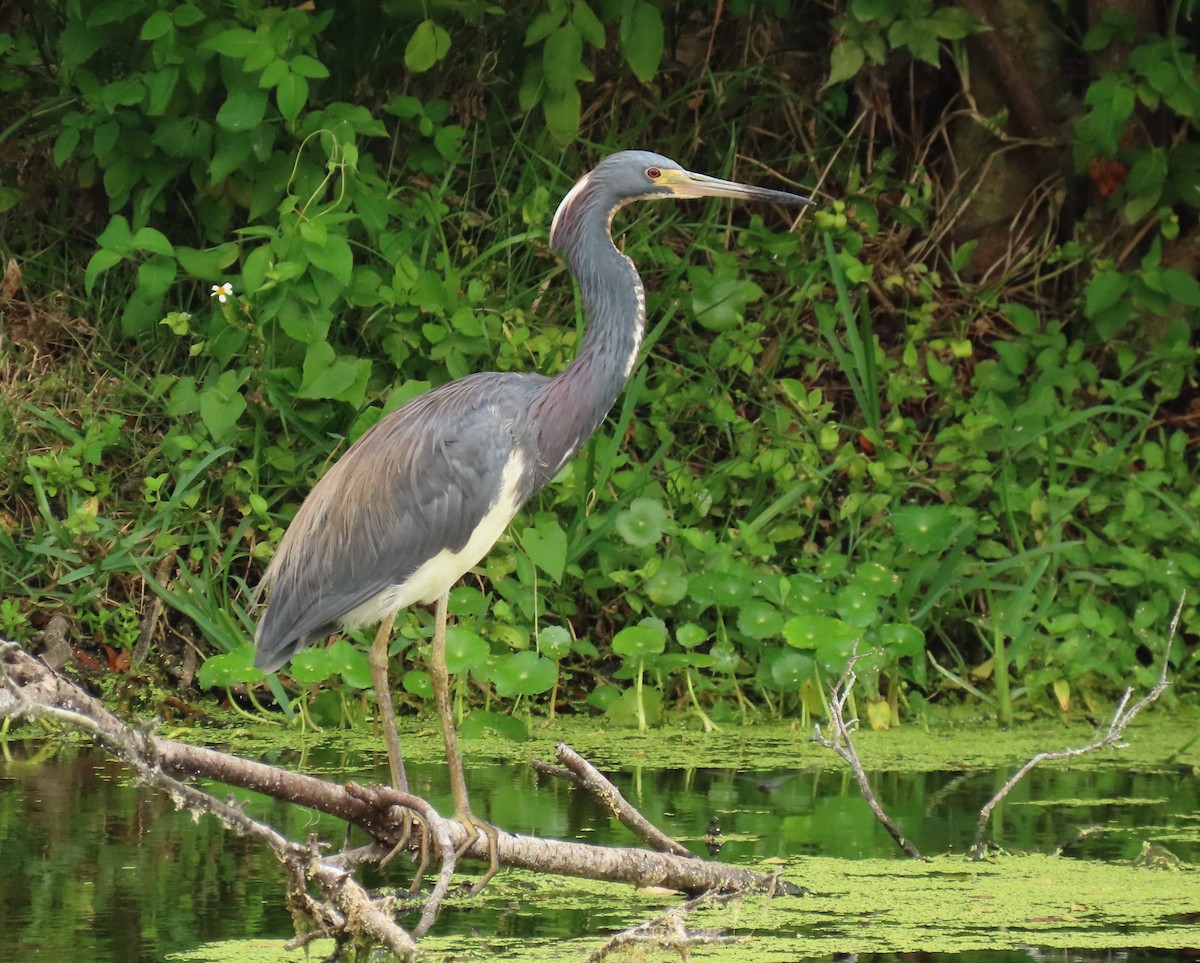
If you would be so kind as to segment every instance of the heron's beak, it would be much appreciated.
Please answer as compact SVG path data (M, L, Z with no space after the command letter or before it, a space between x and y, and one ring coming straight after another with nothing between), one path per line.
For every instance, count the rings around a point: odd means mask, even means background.
M662 184L667 187L678 197L726 197L744 200L755 200L795 205L810 205L815 202L807 197L782 191L756 187L682 170L664 170Z

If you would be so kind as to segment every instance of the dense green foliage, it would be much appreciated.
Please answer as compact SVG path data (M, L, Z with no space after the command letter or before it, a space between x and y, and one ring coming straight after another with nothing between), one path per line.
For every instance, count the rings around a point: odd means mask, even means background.
M982 75L979 22L953 5L853 0L835 15L800 0L689 6L638 0L535 0L502 10L485 4L298 7L156 0L71 1L30 6L0 33L1 252L15 263L0 296L5 332L0 419L0 634L27 638L60 611L113 669L154 642L159 671L178 672L182 651L200 651L202 686L262 681L250 664L254 584L297 504L333 456L383 415L430 386L478 369L560 371L584 324L545 238L557 199L600 153L632 145L664 151L692 168L769 185L814 187L823 204L791 230L779 212L708 204L631 207L621 243L646 276L650 322L642 365L606 426L452 596L451 666L470 723L512 729L492 704L589 707L644 726L669 711L691 710L705 726L726 716L821 712L824 685L857 647L871 721L884 726L947 692L970 692L1010 718L1014 705L1064 709L1153 677L1180 594L1200 576L1200 501L1194 453L1200 152L1200 81L1179 5L1152 27L1111 12L1090 26L1059 4L1043 29L1059 46L1055 139L1028 138ZM303 653L287 672L316 720L344 719L369 681L362 649L344 641ZM1185 690L1196 684L1195 601L1187 602L1170 662ZM402 615L396 648L423 646L431 615ZM421 697L429 680L414 658L402 685Z

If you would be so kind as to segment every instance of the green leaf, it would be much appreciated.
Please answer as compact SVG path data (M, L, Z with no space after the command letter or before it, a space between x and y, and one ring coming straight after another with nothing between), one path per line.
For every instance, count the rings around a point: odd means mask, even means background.
M613 651L625 658L631 660L661 653L665 650L666 637L659 621L654 619L644 619L638 625L624 627L613 637L612 644Z
M889 597L895 593L900 583L900 577L894 570L876 562L865 562L856 569L851 585L855 585L866 591L878 596Z
M301 386L295 394L295 398L316 400L329 399L345 401L356 407L360 407L365 399L365 392L371 369L371 360L346 356L336 357L333 347L323 340L310 345L306 353Z
M313 265L333 276L344 285L349 285L353 269L353 254L349 244L345 237L339 234L329 234L323 244L308 242L305 246L305 253Z
M227 268L236 261L238 254L238 245L231 242L219 246L203 250L187 247L175 247L175 256L181 268L194 278L209 281L219 281Z
M351 643L344 638L340 638L328 647L328 651L332 670L339 674L348 686L354 689L364 690L373 688L373 680L368 657L362 648Z
M245 682L255 682L265 678L264 674L254 666L254 646L246 645L226 653L208 658L199 668L196 675L196 682L202 688L211 688L219 686L231 686Z
M630 728L639 727L639 708L636 691L632 687L619 692L612 700L606 699L604 710L610 724ZM641 707L647 726L656 726L661 723L663 714L662 709L663 696L661 691L654 687L647 686L642 689L642 702Z
M328 647L319 645L302 650L292 657L287 672L297 682L303 685L315 685L328 681L337 673L336 660Z
M876 596L859 585L852 583L842 587L835 596L835 609L845 622L859 628L865 628L874 624L878 619L878 600Z
M404 59L406 67L414 73L421 73L429 70L446 56L450 48L451 39L449 33L430 18L419 24L406 45Z
M320 61L308 55L299 54L290 61L290 67L293 72L301 76L313 79L321 79L330 77L329 69Z
M7 211L16 206L24 195L24 192L16 188L4 186L0 186L0 213Z
M863 23L878 21L885 26L893 21L901 10L904 0L851 0L850 11L854 18ZM929 5L928 0L908 0L906 12L908 16L919 16L928 10Z
M638 498L631 503L629 508L618 513L615 524L618 534L629 544L639 547L648 547L657 543L662 537L667 527L669 519L668 513L660 501L650 498Z
M573 642L571 635L566 627L559 625L550 625L541 629L537 637L537 648L540 654L548 658L558 661L567 656L570 652Z
M78 126L67 126L61 132L55 142L52 155L55 166L60 167L71 157L80 141L80 131Z
M946 548L949 536L958 524L958 520L952 508L945 505L913 505L901 508L894 512L891 519L894 532L903 546L918 554L926 554Z
M575 0L572 4L571 21L586 41L594 47L601 49L605 47L605 27L586 0Z
M830 58L830 74L825 86L843 82L855 76L861 69L865 61L865 53L862 47L856 40L848 39L843 39L833 48Z
M234 172L243 168L250 159L254 146L254 138L248 133L242 133L234 136L218 139L218 147L209 164L209 175L215 185ZM262 95L265 111L266 97L265 91Z
M710 633L702 626L696 623L685 623L677 628L675 633L676 639L680 646L690 649L697 647L707 641L710 637Z
M1110 269L1100 272L1089 281L1085 289L1085 303L1084 312L1087 317L1094 319L1102 312L1116 304L1125 294L1128 288L1128 276Z
M561 582L567 559L568 542L565 532L554 516L544 515L539 517L536 527L527 527L522 536L522 545L532 561L557 584Z
M290 71L288 63L281 59L276 59L262 70L257 83L258 87L265 89L274 88L289 75Z
M906 623L887 623L879 628L879 639L893 658L907 657L914 658L922 655L925 649L925 634L918 626Z
M936 67L939 62L938 38L930 21L922 18L915 19L903 18L892 23L888 30L888 41L895 48L906 48L918 59Z
M175 24L170 13L164 10L157 10L144 22L138 38L143 41L152 41L161 37L174 30Z
M769 663L770 678L778 690L788 692L797 690L805 682L814 678L816 666L812 657L802 652L791 650L781 650L773 655Z
M147 102L145 107L147 115L154 117L160 117L165 114L172 100L179 78L179 67L171 66L156 72L145 75L146 90L148 94Z
M694 602L703 607L715 604L722 608L732 608L749 602L753 595L753 586L749 580L733 574L722 572L707 572L691 579L689 593Z
M1123 211L1126 220L1132 224L1140 220L1156 208L1162 196L1167 174L1167 161L1165 152L1158 150L1151 150L1142 155L1131 168L1125 185L1127 199Z
M795 648L803 650L815 650L828 644L839 644L856 640L862 636L863 631L839 619L820 614L804 614L795 616L785 622L781 630L785 641Z
M150 227L142 227L133 236L130 243L134 250L170 256L174 256L174 249L170 242L162 232Z
M247 73L253 73L263 70L279 59L279 55L272 40L267 36L261 36L251 50L246 54L242 66L242 70Z
M979 32L981 24L964 9L953 6L946 6L934 10L925 18L937 36L947 40L958 40Z
M1166 268L1161 271L1160 278L1163 290L1173 302L1195 308L1200 306L1200 281L1188 271L1180 268Z
M682 563L677 559L672 558L664 560L654 573L645 578L642 585L647 597L656 605L675 605L686 596L689 584L689 579Z
M208 38L199 45L200 49L216 51L222 54L239 59L245 59L258 45L259 41L257 35L248 29L238 27L223 31Z
M518 92L518 104L521 110L526 112L530 111L541 101L544 88L543 82L544 70L540 58L527 60Z
M620 33L623 52L626 60L635 76L644 83L649 83L657 74L664 47L664 27L661 13L656 5L645 0L633 0L621 22Z
M220 443L234 427L248 406L240 390L244 378L232 370L225 370L212 386L207 386L199 392L200 402L199 408L201 419L211 438Z
M492 680L498 695L504 698L512 698L521 695L537 695L552 688L557 678L558 670L556 663L539 655L531 649L502 657L496 660L492 675Z
M427 672L423 670L413 670L403 674L402 685L406 692L416 695L424 700L430 700L433 695L431 680Z
M546 40L543 51L544 80L550 91L561 96L575 87L577 68L582 60L582 36L576 27L569 23L555 30Z
M574 85L560 94L548 89L544 91L542 106L548 129L559 142L568 143L578 135L580 122L581 99L578 89Z
M524 42L524 46L531 46L543 40L562 24L565 16L565 7L559 6L555 9L550 9L537 14L531 22L526 31Z
M484 666L490 655L490 649L487 642L474 632L460 625L448 626L445 633L446 663L448 672L455 675Z
M265 282L267 273L270 267L273 254L270 244L262 244L249 252L244 261L242 272L245 289L249 292L259 290Z
M91 295L96 281L100 274L120 263L124 258L122 254L112 250L100 249L95 252L90 259L85 269L84 281L86 294Z
M173 17L176 25L184 28L195 25L201 22L205 19L205 15L198 7L191 3L182 3L174 8Z
M289 121L294 121L306 104L309 94L309 86L306 78L296 73L289 73L280 80L275 90L277 105L282 116Z
M528 741L529 737L529 729L523 721L510 715L479 709L470 712L463 720L459 727L459 735L463 738L483 738L490 732L514 742Z
M747 304L761 298L764 292L754 281L725 274L716 274L705 268L694 268L687 273L694 286L691 304L697 321L708 330L720 333L732 330L743 322Z
M258 127L264 119L267 105L267 92L254 87L248 86L233 88L217 113L216 120L219 127L230 132L241 132L250 131Z
M762 600L754 600L742 606L738 611L737 625L740 632L749 638L759 640L778 637L784 623L783 614L774 605Z

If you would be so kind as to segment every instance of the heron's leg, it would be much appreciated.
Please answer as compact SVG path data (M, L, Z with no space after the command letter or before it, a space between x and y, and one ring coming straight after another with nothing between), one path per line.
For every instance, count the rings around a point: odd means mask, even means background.
M470 808L461 753L459 749L449 690L449 677L446 663L445 638L448 609L448 592L438 599L435 615L435 625L430 657L430 676L444 741L456 818L468 831L468 840L464 849L474 841L474 830L482 831L488 841L489 869L472 890L472 894L478 894L498 869L497 830L489 824L475 817Z
M397 791L408 793L408 784L395 718L388 677L388 650L395 618L385 617L380 624L370 652L369 660L378 710L383 726L393 784Z

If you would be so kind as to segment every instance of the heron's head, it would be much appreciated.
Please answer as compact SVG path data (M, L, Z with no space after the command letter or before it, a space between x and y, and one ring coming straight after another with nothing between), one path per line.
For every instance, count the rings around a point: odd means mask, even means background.
M669 158L649 151L627 150L610 155L576 183L559 206L552 223L550 235L551 247L560 249L569 244L571 237L585 226L588 218L603 218L604 228L609 229L612 217L619 208L632 201L641 199L680 198L715 196L798 205L813 204L809 198L785 192L751 186L691 172Z

